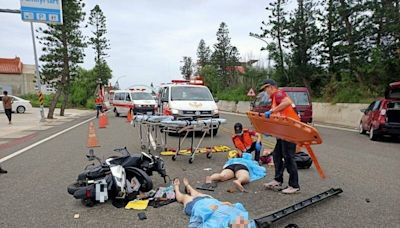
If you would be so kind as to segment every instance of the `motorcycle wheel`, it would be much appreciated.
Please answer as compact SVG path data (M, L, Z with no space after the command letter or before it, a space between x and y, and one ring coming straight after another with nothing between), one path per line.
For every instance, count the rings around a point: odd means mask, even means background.
M93 207L95 205L95 201L91 200L93 199L87 198L86 199L82 199L81 202L84 206L89 207Z
M143 170L133 167L128 167L130 168L125 168L126 174L129 181L134 177L136 177L139 182L141 186L140 186L139 190L143 192L147 192L153 189L153 184L151 179L149 175L144 172Z

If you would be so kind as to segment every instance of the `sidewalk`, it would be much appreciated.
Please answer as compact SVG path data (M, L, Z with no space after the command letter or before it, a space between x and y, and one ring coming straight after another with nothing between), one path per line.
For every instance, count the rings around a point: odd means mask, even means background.
M40 122L40 108L33 108L30 112L22 114L12 113L12 123L13 124L9 125L5 114L0 112L0 145L7 143L12 140L21 138L28 137L38 131L45 130L53 127L93 113L94 116L95 110L88 110L66 109L65 112L65 116L59 116L60 109L56 109L54 113L54 119L46 119L45 122ZM45 108L45 115L46 117L49 109Z

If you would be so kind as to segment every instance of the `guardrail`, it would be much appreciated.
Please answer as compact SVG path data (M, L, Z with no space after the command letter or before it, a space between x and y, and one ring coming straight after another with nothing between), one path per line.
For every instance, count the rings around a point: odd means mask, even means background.
M368 106L368 104L351 103L339 103L335 104L318 102L313 102L313 121L319 122L350 127L353 128L357 128L359 124L360 120L362 116L362 112L359 110ZM231 101L224 101L222 100L217 103L219 110L223 111L239 113L245 113L250 110L250 102L241 101L237 102Z

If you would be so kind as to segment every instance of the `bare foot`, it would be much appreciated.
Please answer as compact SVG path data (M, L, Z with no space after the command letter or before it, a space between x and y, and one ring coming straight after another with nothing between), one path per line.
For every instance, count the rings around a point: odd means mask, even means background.
M183 183L185 187L185 192L186 194L190 194L190 189L186 186L189 186L189 182L187 178L185 178L187 177L183 178Z
M206 176L205 183L212 183L211 176Z
M233 183L238 190L242 192L246 192L248 191L244 188L239 180L234 180Z

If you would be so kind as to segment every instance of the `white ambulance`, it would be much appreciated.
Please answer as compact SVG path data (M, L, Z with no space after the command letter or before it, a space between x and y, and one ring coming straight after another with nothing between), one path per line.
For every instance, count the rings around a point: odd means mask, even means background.
M116 116L124 115L124 116L128 114L128 111L132 108L134 114L140 113L145 114L154 115L158 108L157 103L154 99L150 93L139 90L131 89L133 90L115 90L114 95L112 101L113 110Z
M177 119L200 119L219 118L219 113L217 105L208 87L204 86L202 80L174 80L170 83L161 85L158 96L159 108L159 112L165 115L173 115ZM217 134L218 129L213 129L214 135Z

